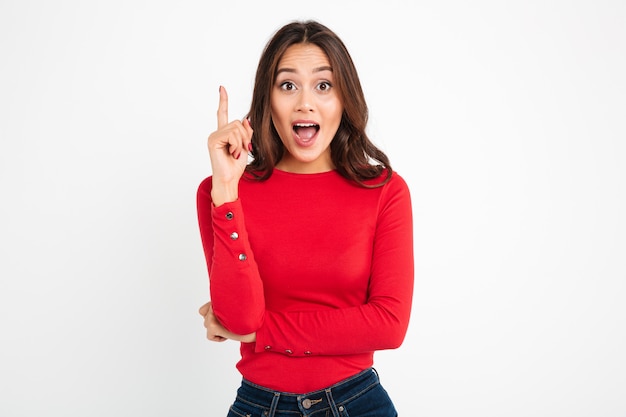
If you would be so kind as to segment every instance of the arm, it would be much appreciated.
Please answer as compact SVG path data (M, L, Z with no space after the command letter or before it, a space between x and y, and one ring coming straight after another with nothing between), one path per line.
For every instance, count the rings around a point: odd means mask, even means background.
M200 233L210 279L210 292L213 311L215 316L224 327L233 333L243 335L252 333L259 328L263 320L265 309L263 286L254 257L249 244L243 213L239 200L215 207L211 199L211 177L200 183L197 194L197 208Z
M217 319L229 330L237 334L248 334L256 330L262 321L264 308L263 290L257 267L248 242L243 213L238 196L238 184L247 164L247 151L250 147L253 132L248 120L228 122L228 98L225 88L219 87L220 98L217 114L218 129L209 136L207 143L213 175L200 184L197 194L197 209L200 232L209 274L212 311Z
M211 302L208 302L199 308L199 313L204 319L204 326L207 330L207 338L212 341L221 342L229 339L247 343L253 343L256 339L256 333L253 333L245 335L238 335L231 332L224 328L214 315L214 313Z
M399 347L405 336L408 325L412 302L414 273L413 254L412 212L408 186L398 178L383 193L376 228L368 296L365 304L347 308L296 312L282 312L266 311L263 324L257 332L256 352L269 350L294 356L351 354Z

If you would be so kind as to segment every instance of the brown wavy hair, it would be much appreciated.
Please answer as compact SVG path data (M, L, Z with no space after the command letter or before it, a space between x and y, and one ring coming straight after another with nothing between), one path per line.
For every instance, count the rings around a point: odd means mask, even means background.
M312 44L318 46L327 56L332 68L336 87L343 106L343 112L339 128L330 145L332 160L339 174L365 187L381 186L389 180L393 173L387 155L372 143L365 132L368 119L368 109L358 75L352 59L342 40L330 29L316 21L295 21L284 26L278 30L265 46L258 65L250 110L247 116L254 131L252 138L253 148L251 154L252 160L246 168L247 173L255 179L264 180L270 177L275 166L283 156L285 148L272 122L270 96L275 83L279 62L287 49L294 44ZM381 177L384 171L386 175L384 181L367 181Z

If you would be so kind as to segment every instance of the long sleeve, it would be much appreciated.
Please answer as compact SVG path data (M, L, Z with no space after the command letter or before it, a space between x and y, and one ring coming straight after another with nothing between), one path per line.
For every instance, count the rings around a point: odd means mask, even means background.
M345 355L399 347L404 339L409 321L413 292L414 270L411 202L408 188L403 181L395 181L381 196L375 235L367 300L363 305L341 308L331 308L309 311L266 312L264 323L257 333L256 352L267 350L294 356L323 355Z
M197 196L197 208L200 233L210 279L210 293L215 315L222 325L236 334L248 334L256 331L262 323L265 309L263 286L249 241L245 224L244 213L239 200L216 207L212 204L210 195L212 179L208 178L199 185Z
M210 199L211 178L204 180L198 190L198 217L209 276L211 298L217 319L228 329L239 334L257 333L256 343L241 343L241 359L236 366L247 380L269 388L292 392L309 392L330 385L372 365L374 351L397 348L403 341L408 327L413 293L413 233L411 200L407 183L396 173L382 186L370 188L360 186L344 178L336 171L313 174L298 174L275 170L269 179L261 181L243 177L239 183L239 200L214 207ZM384 175L372 182L382 181Z

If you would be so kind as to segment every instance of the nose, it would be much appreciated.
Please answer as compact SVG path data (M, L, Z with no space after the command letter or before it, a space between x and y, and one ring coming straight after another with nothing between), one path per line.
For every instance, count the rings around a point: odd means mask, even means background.
M309 92L305 89L298 94L298 98L296 104L296 112L310 112L314 111L314 106L312 93Z

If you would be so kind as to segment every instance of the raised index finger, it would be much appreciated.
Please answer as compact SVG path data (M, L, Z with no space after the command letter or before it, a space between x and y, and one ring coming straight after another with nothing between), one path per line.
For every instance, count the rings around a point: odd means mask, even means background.
M223 86L220 86L219 91L220 96L218 109L217 112L217 125L218 129L228 124L228 96L226 90Z

